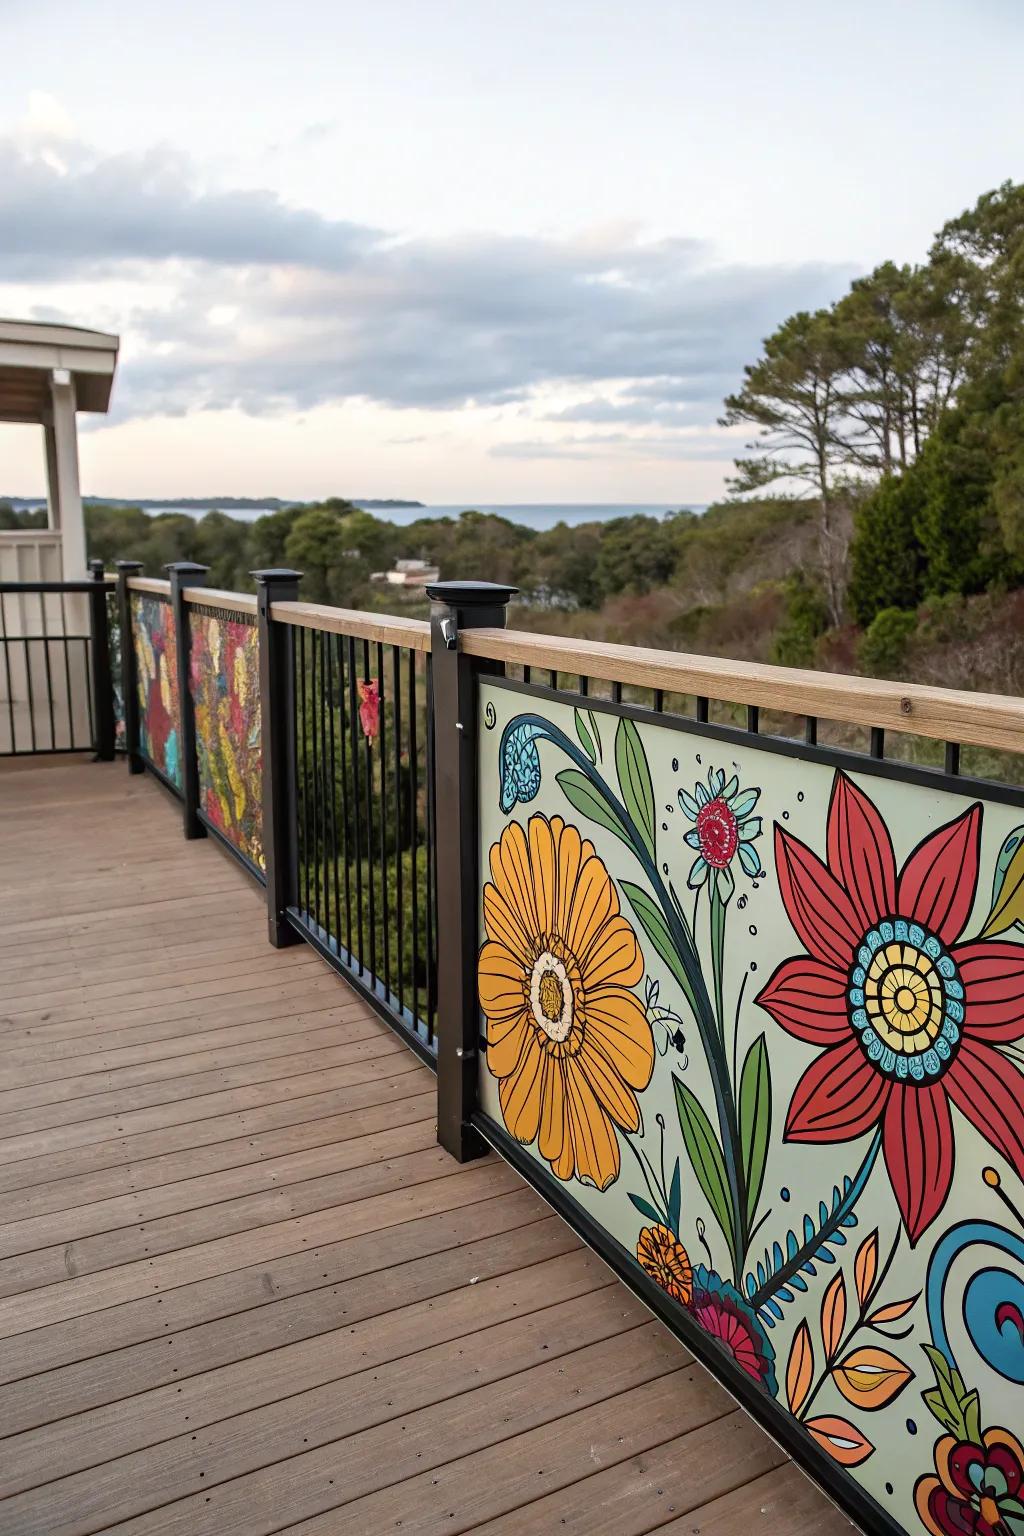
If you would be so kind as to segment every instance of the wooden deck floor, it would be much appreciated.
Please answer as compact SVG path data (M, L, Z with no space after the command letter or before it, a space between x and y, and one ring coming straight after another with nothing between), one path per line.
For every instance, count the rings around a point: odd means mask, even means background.
M0 765L0 1447L0 1530L7 1536L69 1536L102 1531L222 1536L444 1533L708 1536L834 1536L851 1528L517 1176L493 1158L460 1168L435 1145L431 1073L304 946L275 953L265 942L261 896L213 844L183 842L174 806L153 780L129 778L124 766L74 761L43 766Z

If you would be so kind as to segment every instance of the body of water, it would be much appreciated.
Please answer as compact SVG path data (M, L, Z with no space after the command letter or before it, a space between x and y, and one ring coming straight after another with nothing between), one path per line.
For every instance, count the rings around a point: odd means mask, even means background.
M697 512L706 510L706 504L666 503L652 504L564 503L542 504L495 504L478 502L415 507L368 507L374 516L401 526L426 518L458 517L463 511L470 509L497 515L540 532L562 523L573 525L641 514L657 517L682 509ZM144 508L150 514L173 513L202 517L207 510L168 504ZM227 514L237 520L251 522L275 510L270 508L227 509ZM18 509L45 506L44 502L18 499L11 503Z

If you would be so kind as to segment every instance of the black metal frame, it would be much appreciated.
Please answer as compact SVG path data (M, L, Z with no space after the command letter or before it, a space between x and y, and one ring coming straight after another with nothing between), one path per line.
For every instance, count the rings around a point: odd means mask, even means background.
M97 760L112 760L115 755L115 718L106 598L113 589L100 561L91 561L89 579L65 581L0 582L0 647L8 697L7 711L11 750L0 752L0 756L60 756L91 751ZM41 632L37 635L7 635L4 598L10 596L61 596L62 621L60 634L47 630L45 602L40 603ZM30 745L19 749L14 706L10 654L15 645L22 650L26 674ZM75 739L70 656L71 645L81 645L86 675L85 696L88 724L88 740ZM43 644L50 746L40 746L36 729L36 701L32 678L32 646ZM49 647L58 643L63 647L68 743L58 747L54 684ZM86 634L68 634L64 597L77 594L88 598L89 624Z
M631 1252L606 1230L547 1170L543 1164L480 1107L478 1100L468 1116L473 1130L515 1168L630 1289L699 1359L752 1417L814 1479L849 1518L875 1536L907 1536L904 1527L815 1443L810 1435L727 1356L639 1266ZM802 740L760 733L756 711L746 730L708 720L707 701L698 698L696 718L623 702L618 688L610 699L594 695L583 677L579 692L502 676L488 676L487 685L524 698L576 708L584 701L589 710L736 747L755 748L777 755L968 797L974 795L1014 806L1024 806L1024 789L958 775L959 752L946 749L946 769L934 769L885 759L883 733L873 730L870 754L816 745L816 720ZM474 807L471 820L462 827L479 843L478 807ZM479 935L475 930L467 944L475 958ZM476 686L476 709L479 714L480 688Z
M491 686L568 707L579 707L582 699L586 707L602 713L631 719L640 724L655 724L680 733L718 741L734 747L746 747L856 773L888 778L928 789L982 798L1024 808L1024 789L939 768L912 764L870 753L817 745L816 734L813 742L710 721L706 716L689 717L667 711L506 677L494 676L486 678ZM958 745L946 743L948 762L950 747Z

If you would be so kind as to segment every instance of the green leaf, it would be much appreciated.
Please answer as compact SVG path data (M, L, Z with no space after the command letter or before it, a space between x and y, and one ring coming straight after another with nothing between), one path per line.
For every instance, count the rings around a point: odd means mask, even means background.
M677 1157L675 1164L670 1186L669 1197L669 1225L674 1234L679 1238L679 1230L681 1210L681 1178L680 1161Z
M663 1216L644 1198L631 1193L628 1198L641 1215L659 1225L663 1224Z
M564 769L556 775L556 780L572 805L580 814L611 832L629 847L633 847L630 838L624 826L586 775L577 769Z
M746 1193L747 1223L753 1223L763 1183L771 1131L772 1101L770 1070L765 1034L763 1032L752 1044L746 1056L741 1074L739 1097L739 1127L742 1163Z
M593 711L588 710L587 714L591 730L599 758L603 758L603 750L601 737L597 718Z
M597 753L591 733L581 711L577 708L574 712L575 727L577 735L584 750L592 763L596 765L597 759Z
M627 811L640 832L649 855L653 860L655 843L655 804L653 786L645 752L635 723L626 717L619 722L615 740L615 761L621 795Z
M733 1226L731 1202L723 1154L708 1117L696 1096L681 1080L673 1075L676 1103L680 1126L689 1161L711 1209L730 1247L733 1241Z
M649 939L683 991L692 1009L696 1012L696 996L682 959L673 942L668 926L660 908L647 891L631 882L622 879L619 884Z
M991 909L979 937L987 938L1024 923L1024 827L1018 827L1005 838L995 864Z

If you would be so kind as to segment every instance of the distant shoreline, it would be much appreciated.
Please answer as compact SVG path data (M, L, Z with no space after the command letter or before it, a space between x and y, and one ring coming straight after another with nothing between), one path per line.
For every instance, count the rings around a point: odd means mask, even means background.
M416 501L352 499L352 504L400 527L426 519L457 518L468 511L501 517L510 522L540 532L564 524L571 527L637 516L660 518L677 511L703 513L708 504L686 503L539 503L505 504L468 501L450 504L425 504ZM151 499L121 499L85 497L86 505L114 508L137 507L150 514L182 514L198 518L213 510L247 523L267 514L318 504L274 498L192 498L176 501ZM18 511L46 506L43 498L0 497L0 501L6 500Z

